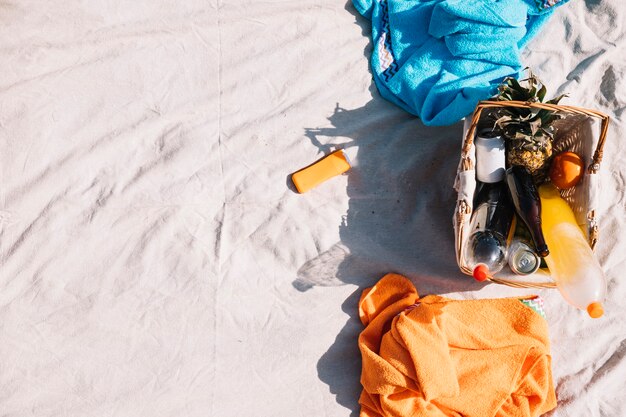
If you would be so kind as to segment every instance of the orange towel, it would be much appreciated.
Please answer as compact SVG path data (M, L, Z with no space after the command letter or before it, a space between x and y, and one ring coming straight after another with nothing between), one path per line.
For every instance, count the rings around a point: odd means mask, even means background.
M359 305L359 312L362 323L366 326L359 338L359 345L362 355L362 372L361 417L407 417L411 416L516 417L538 416L554 408L556 401L551 373L551 361L546 320L531 305L539 304L540 298L513 298L457 301L433 295L419 299L416 289L407 278L394 274L387 274L374 287L364 290Z

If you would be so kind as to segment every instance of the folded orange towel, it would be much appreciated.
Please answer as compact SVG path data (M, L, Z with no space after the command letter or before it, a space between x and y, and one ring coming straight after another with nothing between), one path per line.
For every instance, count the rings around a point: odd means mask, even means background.
M362 372L361 417L407 417L411 416L516 417L538 416L554 408L556 401L552 379L547 326L540 309L532 308L541 303L539 298L512 298L481 300L454 300L432 295L419 299L416 289L407 278L394 274L387 274L374 287L364 290L359 305L359 312L362 323L366 326L359 338L359 345L362 355Z

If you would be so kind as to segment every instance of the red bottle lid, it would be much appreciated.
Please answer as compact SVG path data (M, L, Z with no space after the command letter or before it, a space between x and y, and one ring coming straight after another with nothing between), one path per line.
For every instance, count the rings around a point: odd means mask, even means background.
M477 264L473 271L473 276L477 281L482 282L488 279L490 276L489 268L484 264Z

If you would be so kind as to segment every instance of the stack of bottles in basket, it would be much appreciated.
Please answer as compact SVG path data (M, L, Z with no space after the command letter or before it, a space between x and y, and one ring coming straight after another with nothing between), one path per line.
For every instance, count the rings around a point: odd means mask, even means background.
M476 152L476 175L477 183L470 226L470 234L463 250L465 259L475 279L482 281L499 272L508 264L511 270L517 274L523 275L535 273L542 265L546 265L561 294L573 306L587 311L590 316L596 318L603 315L602 303L606 292L606 281L602 271L571 208L561 196L555 182L562 187L576 185L557 181L548 181L537 187L530 171L525 167L514 165L507 168L505 158L505 142L500 136L490 137L486 132L479 132L475 140Z

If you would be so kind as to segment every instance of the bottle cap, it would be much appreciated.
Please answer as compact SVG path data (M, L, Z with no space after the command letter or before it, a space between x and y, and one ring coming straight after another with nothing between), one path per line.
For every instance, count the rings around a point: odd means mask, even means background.
M587 311L590 317L593 318L600 318L604 313L603 307L601 303L599 302L593 302L587 306Z
M473 271L473 276L477 281L482 282L486 280L490 277L490 272L488 267L484 264L477 264Z
M549 250L547 246L548 245L541 245L537 247L536 247L538 255L543 258L547 257L549 254Z

